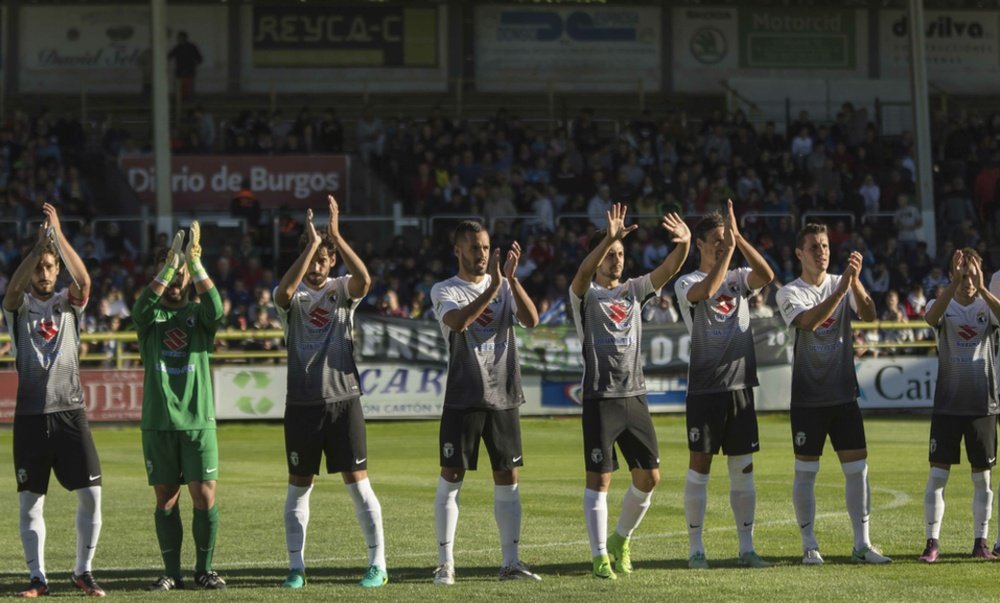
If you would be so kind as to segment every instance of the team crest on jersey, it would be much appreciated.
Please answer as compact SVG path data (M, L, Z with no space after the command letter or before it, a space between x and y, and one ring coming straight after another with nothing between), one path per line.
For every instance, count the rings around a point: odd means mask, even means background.
M59 330L54 321L48 320L40 320L38 323L38 329L36 332L40 337L46 341L50 341L57 335Z
M454 454L455 450L453 444L450 442L446 442L442 447L442 453L445 458L451 458Z
M196 322L196 318L193 316L188 316L185 322L189 328L193 328L194 327Z
M974 338L978 335L978 331L975 326L967 325L960 325L957 329L957 335L963 339L967 341Z
M976 316L976 320L978 324L986 324L987 320L986 314L982 312L978 312Z
M800 447L806 445L807 437L804 431L800 431L796 433L794 440L796 445Z
M299 454L295 451L291 451L289 455L289 461L292 466L297 467L299 464Z
M188 334L183 330L179 328L175 328L165 332L163 344L174 352L176 352L188 346Z
M936 451L937 447L937 442L935 438L931 438L929 444L929 451L930 453L934 453Z
M25 484L27 481L28 477L26 469L20 467L17 471L16 475L18 483Z
M601 448L593 448L590 455L593 463L601 463L604 458L603 452Z
M338 295L336 291L332 292L327 296L327 300L332 304L336 306L338 302Z
M689 431L689 440L692 442L699 442L701 435L699 427L692 427Z
M733 296L724 294L720 294L715 299L715 304L711 307L716 313L727 318L733 315L737 307L736 299Z

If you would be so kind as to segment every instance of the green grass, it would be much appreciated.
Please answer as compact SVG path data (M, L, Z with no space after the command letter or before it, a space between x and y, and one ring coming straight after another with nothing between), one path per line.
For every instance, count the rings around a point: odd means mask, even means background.
M956 468L945 496L949 505L942 534L944 558L932 567L915 562L924 544L922 495L928 469L926 460L927 418L868 418L873 511L872 539L897 561L889 567L857 566L848 563L852 542L843 500L843 476L829 449L819 474L817 532L827 563L821 567L804 567L791 501L792 457L787 415L761 417L762 452L755 459L758 493L756 550L779 565L769 570L746 570L735 567L736 536L729 504L725 462L717 461L710 485L705 540L713 570L698 573L686 569L687 544L682 495L687 456L682 417L656 417L664 476L651 508L632 545L637 573L611 584L589 578L589 549L582 513L583 468L579 419L523 419L526 466L520 475L524 513L521 556L545 578L541 583L498 583L499 554L489 471L469 472L462 494L456 553L458 583L450 589L432 586L430 577L437 560L432 505L437 479L437 422L373 422L368 427L370 471L384 514L391 584L372 593L354 586L363 571L366 550L348 496L338 476L320 476L313 494L307 549L309 585L302 593L277 589L287 570L282 517L286 483L281 426L274 424L228 424L219 429L222 464L219 492L221 523L215 564L231 588L222 593L171 592L166 598L220 598L232 600L349 599L424 601L462 599L598 600L602 595L643 600L818 600L841 599L888 601L974 599L996 590L996 569L971 560L971 484L967 466ZM147 597L140 589L162 571L152 521L153 495L145 480L138 428L98 429L94 430L104 472L104 526L94 571L100 582L115 599ZM47 564L54 595L79 596L67 581L73 558L75 497L53 481L45 512L48 527ZM10 428L0 430L0 467L8 471L0 516L0 595L12 593L24 584L26 575L18 534L17 505L10 453ZM609 524L614 527L628 474L618 472L612 484ZM193 566L189 498L181 499L186 532L185 567Z

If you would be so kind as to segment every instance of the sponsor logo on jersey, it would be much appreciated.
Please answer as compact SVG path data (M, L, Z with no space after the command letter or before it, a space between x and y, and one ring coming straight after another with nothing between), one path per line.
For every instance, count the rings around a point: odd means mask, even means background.
M713 310L719 314L728 317L732 315L737 306L737 305L733 296L723 294L716 297L714 301L718 302L713 306Z
M48 320L40 320L38 323L38 327L37 334L46 341L50 341L57 335L59 330L54 321Z
M823 329L827 329L831 327L836 321L836 318L833 316L831 316L821 324L819 328Z
M960 325L957 330L958 336L967 341L977 336L978 334L977 330L975 327L968 325Z
M593 448L590 455L593 463L601 463L604 458L603 451L599 448Z
M188 336L186 332L178 327L165 332L164 344L172 351L176 352L186 347L188 344L187 340Z
M485 327L491 324L494 320L494 312L488 305L476 319L475 322L479 324L480 326Z
M309 319L308 322L315 327L320 328L325 328L331 321L330 312L322 308L316 308L308 314Z

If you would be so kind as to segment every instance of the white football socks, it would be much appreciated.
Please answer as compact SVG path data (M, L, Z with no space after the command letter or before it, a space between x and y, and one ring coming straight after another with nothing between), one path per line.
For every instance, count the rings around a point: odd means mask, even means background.
M925 491L924 504L925 524L925 537L929 539L939 539L942 521L945 509L944 492L951 470L938 467L931 467Z
M435 498L435 530L438 543L439 565L449 563L454 564L454 541L459 514L459 495L462 485L461 481L452 483L440 477Z
M499 533L502 552L502 566L508 567L518 562L518 547L520 532L522 511L518 487L516 483L512 485L494 485L494 514Z
M284 516L286 539L290 569L305 570L304 551L306 540L306 535L310 514L309 500L313 486L297 486L289 484L286 497Z
M685 518L687 522L689 539L689 555L705 552L703 537L704 522L707 505L707 486L710 476L709 474L702 474L690 469L687 473L684 495Z
M607 546L607 524L608 512L607 499L608 493L588 489L584 490L583 508L591 549L591 556L608 555Z
M802 541L804 551L819 548L814 529L816 510L815 483L819 467L819 461L802 461L796 458L793 486L793 503Z
M740 555L754 550L753 540L756 500L753 471L745 471L753 463L752 454L727 457L728 468L730 483L730 501L737 530Z
M384 570L386 569L384 536L381 506L370 484L370 480L366 478L351 484L345 484L354 504L356 517L368 548L368 560L369 566L374 565Z
M77 489L78 503L76 517L77 539L77 547L76 562L74 573L78 575L92 571L92 564L100 534L102 525L101 497L102 491L101 485Z
M28 491L19 492L20 512L20 532L25 558L31 577L46 581L44 555L46 528L43 516L43 512L45 495L36 494Z
M991 489L991 470L987 469L986 471L972 473L972 479L974 487L973 499L974 533L974 539L987 538L992 511L993 493Z
M651 503L652 491L648 492L641 491L632 483L624 495L621 512L616 530L617 534L625 538L630 538L635 529L639 526L649 508Z
M870 491L866 459L842 463L842 469L845 476L845 497L846 505L854 533L854 550L861 550L870 546L869 529L870 507Z

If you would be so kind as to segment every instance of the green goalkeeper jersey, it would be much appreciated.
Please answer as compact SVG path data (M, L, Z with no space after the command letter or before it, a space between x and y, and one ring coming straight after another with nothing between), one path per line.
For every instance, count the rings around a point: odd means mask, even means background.
M192 302L179 309L169 309L160 304L160 298L147 286L141 293L134 306L132 316L138 331L141 357L145 370L141 430L173 431L215 429L215 412L210 369L210 356L213 349L216 330L223 313L222 301L217 289L213 287L200 295L201 304Z

